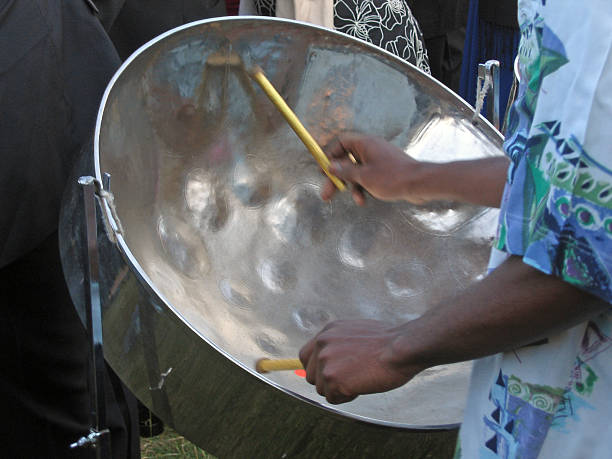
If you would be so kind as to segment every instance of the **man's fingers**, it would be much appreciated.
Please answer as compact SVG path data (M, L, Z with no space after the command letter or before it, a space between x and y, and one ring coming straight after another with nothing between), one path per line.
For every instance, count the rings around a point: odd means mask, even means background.
M347 158L347 159L338 160L332 161L329 169L331 173L341 179L346 181L360 184L362 168L363 166L357 165L355 164Z
M347 154L345 149L339 138L335 138L331 143L325 146L324 150L329 159L333 159L342 158Z
M314 340L311 340L305 344L300 350L298 356L305 369L311 357L311 356L314 349Z
M357 152L358 151L359 143L364 137L362 134L354 133L344 133L337 137L329 144L325 146L324 150L330 159L336 159L345 158L349 152L353 153L357 159L362 160Z
M299 358L303 366L306 371L306 380L311 384L316 384L317 360L317 356L313 353L315 353L315 340L313 339L303 346L299 353Z
M356 204L360 206L364 206L366 202L365 194L362 187L357 185L354 185L352 189L352 195L354 200Z
M346 403L355 399L358 396L346 396L342 394L338 393L331 393L325 395L327 400L330 404L339 404Z
M330 181L332 180L327 179L324 184L321 193L321 198L325 201L330 201L337 190L336 186Z
M340 179L345 181L359 184L361 179L361 168L364 167L354 164L349 158L332 162L329 169L331 173ZM327 180L323 186L321 193L321 198L326 201L331 200L337 190L337 189L331 180ZM365 195L362 188L359 186L354 187L352 192L355 202L359 205L365 205Z

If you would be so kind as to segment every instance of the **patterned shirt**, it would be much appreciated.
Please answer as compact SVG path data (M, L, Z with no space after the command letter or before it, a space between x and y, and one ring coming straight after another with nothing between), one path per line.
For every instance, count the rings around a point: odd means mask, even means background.
M429 62L421 31L416 20L412 14L406 0L333 0L334 14L334 29L373 44L392 53L416 66L425 72L430 73ZM266 16L274 16L276 0L254 0L254 4L258 14Z
M521 30L520 61L521 85L518 97L509 115L509 126L504 147L511 160L502 206L497 240L491 257L493 269L510 254L521 256L528 265L559 278L608 302L612 302L612 128L609 123L612 118L612 2L608 0L571 1L567 0L519 0L518 18ZM538 344L475 361L467 407L455 457L474 458L612 458L612 312L608 311Z

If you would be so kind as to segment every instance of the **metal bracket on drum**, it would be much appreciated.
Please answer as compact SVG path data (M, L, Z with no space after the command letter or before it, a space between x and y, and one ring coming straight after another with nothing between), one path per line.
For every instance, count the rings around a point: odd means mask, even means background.
M117 235L123 235L124 232L122 224L118 216L114 202L114 196L110 190L110 179L111 177L109 173L103 173L102 186L98 181L94 179L96 186L96 194L100 200L100 204L102 213L102 218L108 239L114 244L117 244ZM107 210L105 212L105 205Z
M104 191L100 182L91 176L80 177L78 182L83 188L84 209L85 211L86 247L85 291L86 314L90 367L88 381L91 408L90 419L90 433L71 444L69 448L93 447L96 451L96 457L99 459L111 457L111 443L110 432L106 426L106 418L104 380L104 365L102 323L100 288L99 257L97 239L96 196L102 197ZM108 187L110 175L104 179Z
M499 108L500 100L500 78L499 73L500 63L496 60L490 60L482 64L478 64L478 72L476 98L474 113L472 121L475 125L483 108L485 97L487 101L487 112L486 116L496 129L500 130L500 112ZM491 97L488 97L490 92Z

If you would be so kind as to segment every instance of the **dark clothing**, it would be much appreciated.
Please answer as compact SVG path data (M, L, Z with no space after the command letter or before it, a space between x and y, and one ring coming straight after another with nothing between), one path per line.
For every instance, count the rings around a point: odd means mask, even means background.
M459 93L468 103L475 105L477 89L478 64L494 59L500 61L500 119L504 118L507 104L514 76L514 60L518 52L520 34L517 21L516 0L499 0L494 2L490 0L470 0L469 12L461 74ZM512 15L505 12L513 5ZM503 25L509 21L513 23L511 27ZM480 16L484 10L486 17ZM486 106L482 113L486 115ZM508 16L503 17L500 12ZM499 8L498 12L494 8Z
M517 0L480 0L478 13L481 20L488 23L509 28L518 29L517 12Z
M95 0L103 5L103 10L117 12L116 16L109 30L109 35L122 59L126 59L136 49L158 35L171 29L189 22L226 15L226 3L222 0L123 0L121 8L117 10L118 0ZM108 16L113 16L109 12ZM109 6L104 5L106 2Z
M0 197L0 268L33 249L57 228L62 191L83 142L93 131L98 105L105 87L120 62L100 23L84 0L0 0L0 105L2 112L0 119Z
M0 397L2 409L0 424L0 443L2 447L2 458L95 458L92 448L69 449L69 445L88 433L90 425L89 412L90 402L87 384L87 369L88 350L86 333L71 302L64 280L60 262L57 233L53 233L34 250L0 270L0 340L2 371L0 379ZM111 431L112 458L139 458L138 417L134 396L126 392L116 375L108 368L104 385L106 398L107 424Z
M240 1L238 0L225 0L227 15L238 15L239 9L239 5Z
M460 27L465 25L467 18L467 0L409 0L408 3L414 16L417 18L422 32L425 39L432 38L444 35Z
M467 20L468 0L408 0L410 7L421 28L428 54L432 76L453 90L458 92L465 33L465 28Z
M3 409L0 430L3 458L36 458L95 457L95 451L89 448L70 451L68 445L89 433L90 402L87 388L88 346L85 332L73 306L63 277L59 255L57 231L62 192L82 147L93 133L97 111L104 89L120 62L116 52L95 14L95 6L88 0L0 0L0 162L0 348L0 405ZM113 458L139 457L135 401L109 369L105 386Z

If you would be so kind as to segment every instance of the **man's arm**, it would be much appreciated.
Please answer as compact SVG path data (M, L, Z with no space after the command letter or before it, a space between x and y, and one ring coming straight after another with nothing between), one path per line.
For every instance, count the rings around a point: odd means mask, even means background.
M525 264L517 257L511 257L486 278L458 295L445 301L418 319L395 327L374 321L343 321L331 323L301 349L300 357L307 371L307 378L330 403L341 403L352 400L358 395L386 391L401 386L421 371L431 366L468 360L517 348L571 327L605 310L610 305L553 276L549 276Z
M353 196L357 204L361 205L365 203L364 187L374 197L387 201L404 200L416 204L422 204L436 200L450 200L494 207L499 207L506 178L509 160L503 156L473 160L456 161L445 163L434 163L415 160L397 147L382 139L349 133L341 135L326 151L332 161L331 172L342 179L353 184ZM322 196L325 200L331 199L336 189L332 182L328 180L323 189ZM347 156L349 151L359 163L355 165Z

